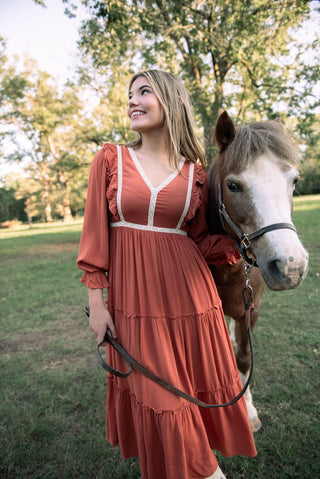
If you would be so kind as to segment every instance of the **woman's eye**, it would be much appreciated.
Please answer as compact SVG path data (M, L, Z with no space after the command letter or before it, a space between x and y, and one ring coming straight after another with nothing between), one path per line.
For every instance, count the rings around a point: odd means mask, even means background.
M234 182L231 181L227 183L227 186L230 192L238 192L242 191L242 189L240 185Z

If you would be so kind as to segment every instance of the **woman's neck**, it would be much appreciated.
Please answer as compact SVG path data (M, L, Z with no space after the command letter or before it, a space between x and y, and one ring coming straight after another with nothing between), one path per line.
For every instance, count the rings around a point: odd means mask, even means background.
M166 147L164 137L161 133L157 132L150 134L142 134L142 142L140 146L138 146L137 150L139 153L147 156L155 161L157 161L165 163L169 163L168 154Z

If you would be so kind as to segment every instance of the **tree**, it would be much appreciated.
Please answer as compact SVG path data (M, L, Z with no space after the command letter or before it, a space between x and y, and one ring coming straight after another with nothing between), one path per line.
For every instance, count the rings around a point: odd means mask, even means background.
M297 128L300 133L300 137L304 140L305 146L305 150L300 170L301 179L297 186L297 194L320 194L320 114L314 113L306 110L303 123L297 125Z
M6 220L15 219L23 222L27 221L30 226L32 225L34 219L43 219L44 214L42 205L41 190L40 185L37 180L30 177L26 177L19 174L8 174L5 178L5 183L8 187L3 189L11 191L14 196L15 200L24 211L19 214L10 215L6 214Z
M25 207L23 198L19 199L15 198L15 192L14 188L8 188L0 187L0 223L7 221L18 219L16 220L20 221L25 221L26 219Z
M310 92L311 86L319 80L319 68L316 63L307 69L301 59L301 48L296 33L313 12L318 12L318 8L303 0L131 0L85 0L81 2L88 8L89 16L82 24L80 46L95 68L110 80L114 71L126 62L128 70L156 66L168 69L182 76L190 89L194 106L202 127L206 146L207 158L211 159L214 151L213 127L222 109L230 109L241 121L246 120L272 118L293 109L300 115L297 105L306 98L313 108L317 108L317 101ZM320 46L316 39L312 44L304 43L303 50L313 51ZM74 0L70 0L68 12L75 12L77 7Z
M49 223L53 218L53 203L55 207L55 215L61 215L65 221L70 221L72 217L70 198L72 187L72 180L77 171L88 161L88 152L92 149L83 146L83 136L82 132L86 127L84 119L83 108L78 89L75 85L66 85L61 91L51 76L45 72L39 70L35 62L29 59L25 61L23 70L19 72L14 65L6 64L7 59L2 49L2 68L0 72L0 104L1 108L0 123L2 130L2 139L10 136L12 143L16 145L15 151L11 154L9 159L23 160L26 165L26 176L39 183L41 187L39 192L42 203L45 220ZM82 150L82 156L78 157L78 150ZM31 197L27 206L31 210ZM33 195L32 200L38 199L38 195Z

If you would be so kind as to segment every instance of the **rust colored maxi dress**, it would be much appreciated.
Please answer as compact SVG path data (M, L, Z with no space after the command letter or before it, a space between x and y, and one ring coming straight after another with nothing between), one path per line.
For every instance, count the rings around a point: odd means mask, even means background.
M241 385L218 294L207 264L235 263L237 258L232 241L225 236L209 235L206 228L205 213L207 194L207 180L204 168L186 161L181 161L181 174L174 172L156 189L150 184L133 150L122 145L105 144L95 157L91 167L84 223L78 259L78 267L85 271L81 281L91 288L108 288L108 308L114 319L119 343L136 359L155 373L179 388L209 403L226 403L239 393ZM226 456L240 455L255 456L256 451L252 434L249 426L244 398L231 407L213 409L200 408L176 396L135 371L125 380L108 374L106 438L113 446L119 443L123 458L139 456L142 479L197 479L210 477L218 466L212 449L218 449ZM107 347L107 361L115 368L125 370L125 365L114 350Z

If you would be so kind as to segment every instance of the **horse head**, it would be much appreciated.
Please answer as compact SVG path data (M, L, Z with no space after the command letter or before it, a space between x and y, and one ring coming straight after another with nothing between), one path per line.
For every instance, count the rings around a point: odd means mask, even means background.
M220 203L220 214L225 217L222 221L228 234L241 244L242 251L257 262L266 284L272 290L292 289L300 285L307 273L308 265L308 255L300 241L292 221L293 192L299 175L297 169L299 152L279 121L265 121L246 126L236 127L225 111L218 119L215 132L216 140L219 150L219 157L209 174L209 210L213 196L216 204ZM218 219L209 215L208 221L212 232L212 219ZM220 188L220 199L217 197Z

